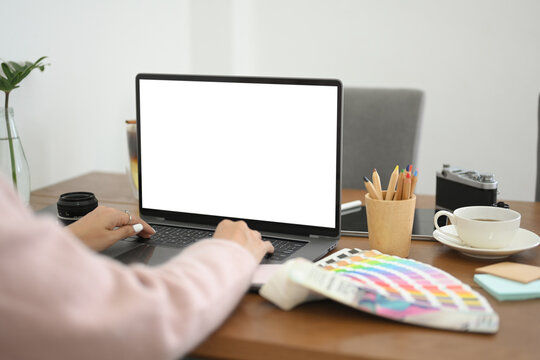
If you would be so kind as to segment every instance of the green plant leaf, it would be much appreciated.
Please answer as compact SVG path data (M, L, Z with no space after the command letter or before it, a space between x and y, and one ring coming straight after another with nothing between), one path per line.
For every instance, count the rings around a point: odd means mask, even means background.
M8 78L12 76L13 76L13 74L10 68L6 63L2 63L1 66L4 73Z
M6 62L2 62L1 67L5 77L0 76L0 91L5 92L5 104L6 112L8 107L9 93L14 89L19 87L19 83L26 77L31 73L31 71L37 68L38 69L44 72L45 66L50 65L42 63L46 56L41 57L33 63L31 62L25 62L19 63L10 61Z
M19 72L23 71L24 68L26 64L30 63L29 62L23 63L19 63L11 61L6 63L13 68L15 72Z
M11 61L1 63L1 66L6 78L0 77L0 79L3 79L0 84L0 91L8 92L18 87L18 84L25 78L35 69L39 69L40 71L44 71L45 67L50 64L41 63L46 57L45 55L34 62L25 62L19 63Z
M49 65L47 64L38 64L46 58L48 57L46 56L44 56L40 58L34 63L35 66L39 66L41 68L42 66L44 70L45 65Z
M17 87L18 86L13 87L8 81L8 80L0 76L0 91L8 92L12 90L12 89Z

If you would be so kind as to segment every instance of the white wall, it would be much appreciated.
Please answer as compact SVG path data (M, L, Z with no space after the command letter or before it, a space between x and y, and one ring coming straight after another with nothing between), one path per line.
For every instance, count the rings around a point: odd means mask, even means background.
M499 181L500 199L532 200L535 187L538 96L540 89L540 36L540 2L533 0L466 0L444 1L420 0L271 0L99 1L95 2L51 0L42 5L39 0L10 1L0 26L1 59L30 60L49 54L52 65L42 74L34 73L13 94L11 99L32 172L32 186L36 188L91 170L124 171L126 155L123 119L134 118L134 75L138 72L157 72L330 77L340 78L346 86L405 87L422 89L426 94L423 125L417 165L422 176L417 188L419 193L435 193L435 172L445 163L494 173Z
M21 87L10 94L10 100L31 171L32 189L40 187L93 170L124 172L127 164L127 144L124 119L135 119L135 75L139 72L162 72L181 73L190 71L190 1L174 1L161 2L149 0L132 1L40 0L9 0L2 4L2 20L0 24L0 57L4 60L34 60L46 54L51 65L42 73L35 71L21 83Z

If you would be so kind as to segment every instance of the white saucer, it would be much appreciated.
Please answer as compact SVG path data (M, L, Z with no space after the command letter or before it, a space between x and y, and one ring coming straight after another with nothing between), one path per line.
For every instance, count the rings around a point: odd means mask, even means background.
M468 256L484 259L497 259L506 257L516 253L524 251L535 247L540 244L540 237L536 234L530 231L520 228L517 233L512 245L508 247L499 249L484 249L471 247L458 243L453 239L436 229L433 233L434 238L441 243L450 247ZM440 228L451 234L458 235L453 225L448 225Z

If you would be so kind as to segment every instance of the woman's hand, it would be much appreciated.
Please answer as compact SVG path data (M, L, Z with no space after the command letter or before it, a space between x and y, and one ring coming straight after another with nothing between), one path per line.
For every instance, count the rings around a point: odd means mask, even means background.
M156 232L144 221L138 217L129 213L111 208L102 206L98 207L77 221L67 226L70 231L89 247L97 251L103 250L109 247L119 240L132 236L138 233L141 237L148 238Z
M213 236L215 238L230 240L239 244L248 250L255 258L259 263L266 253L274 253L274 246L268 241L262 241L261 234L257 231L251 230L244 221L240 221L234 222L230 220L224 220L219 223Z

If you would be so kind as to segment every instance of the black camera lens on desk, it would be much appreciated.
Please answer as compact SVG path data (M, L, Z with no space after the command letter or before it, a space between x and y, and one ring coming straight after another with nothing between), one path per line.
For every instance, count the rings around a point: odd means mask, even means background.
M57 205L57 217L66 225L68 225L79 219L96 208L98 205L98 201L94 194L90 192L70 192L60 195Z

